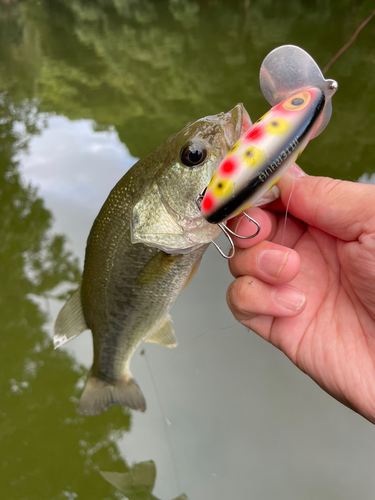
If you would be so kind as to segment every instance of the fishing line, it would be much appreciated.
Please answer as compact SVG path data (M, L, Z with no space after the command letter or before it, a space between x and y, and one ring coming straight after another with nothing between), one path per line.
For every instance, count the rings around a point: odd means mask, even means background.
M355 40L361 31L375 15L375 10L373 10L371 14L363 21L346 44L335 54L327 64L322 71L323 74L325 74L331 66L345 51ZM293 183L291 191L288 200L284 220L283 233L282 238L281 245L283 245L285 235L288 211L293 191L295 183L295 179L293 176Z
M180 486L180 482L178 473L177 468L175 456L169 431L168 427L171 425L170 421L167 419L162 402L160 395L157 388L154 376L152 370L151 365L146 354L146 350L144 348L140 354L144 356L149 374L151 380L154 388L158 403L161 415L164 422L164 426L167 439L168 446L171 459L172 459L173 467L175 474L175 478L178 490L178 492L182 491Z
M361 24L357 29L350 39L333 57L327 64L324 68L322 72L324 74L337 59L349 46L353 43L360 32L372 18L375 14L375 9Z
M295 184L295 178L293 175L293 179L292 188L289 195L286 207L286 213L285 211L284 221L282 238L281 245L283 246L286 229L287 219L289 207L291 199Z
M232 328L238 325L238 323L236 323L225 327L214 329L204 332L194 337L182 345L181 346L178 350L172 357L169 361L170 362L179 354L180 354L182 350L186 347L192 342L199 338L208 334L217 332Z

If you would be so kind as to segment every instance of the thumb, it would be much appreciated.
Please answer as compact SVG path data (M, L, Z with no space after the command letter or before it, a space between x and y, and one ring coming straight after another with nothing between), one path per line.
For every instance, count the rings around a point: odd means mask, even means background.
M283 177L276 183L280 190L282 203L293 216L334 236L346 241L356 240L362 232L375 232L375 185L370 185L339 180L326 177L316 177L305 174L295 163Z

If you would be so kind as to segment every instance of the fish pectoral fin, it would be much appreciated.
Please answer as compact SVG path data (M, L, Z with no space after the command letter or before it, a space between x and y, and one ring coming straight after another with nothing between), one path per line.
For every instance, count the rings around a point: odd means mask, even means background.
M135 285L137 287L141 287L154 286L163 280L177 261L182 258L182 255L175 255L167 254L163 252L158 251L155 256L150 259L139 273L136 280Z
M145 342L150 342L159 344L171 348L176 347L178 343L176 338L174 332L173 328L171 324L171 318L168 314L159 327L151 336L147 338Z
M143 412L146 410L146 401L137 383L132 378L130 374L121 379L109 382L101 379L92 375L90 370L90 372L80 399L78 411L82 414L87 415L96 415L106 410L113 405L118 405Z
M115 487L129 498L134 496L134 494L143 495L150 495L154 487L156 476L156 470L155 463L151 460L136 464L126 473L111 472L99 471L103 478Z
M55 349L76 337L81 333L89 328L84 317L81 302L81 284L78 288L68 300L59 313L55 323L53 340Z

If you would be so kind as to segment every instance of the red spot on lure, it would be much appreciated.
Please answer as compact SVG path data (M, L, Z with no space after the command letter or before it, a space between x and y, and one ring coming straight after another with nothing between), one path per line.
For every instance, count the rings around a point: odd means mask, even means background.
M255 125L249 129L245 134L243 138L243 140L255 140L259 139L264 136L265 130L264 132L264 128L260 125Z
M220 174L225 175L232 174L236 171L237 165L237 163L234 158L228 157L221 163L220 170Z

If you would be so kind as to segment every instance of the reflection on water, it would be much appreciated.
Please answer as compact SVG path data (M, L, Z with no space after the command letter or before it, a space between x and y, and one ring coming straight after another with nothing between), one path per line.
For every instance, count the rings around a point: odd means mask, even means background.
M21 181L19 165L13 158L20 147L26 147L28 134L37 132L35 108L22 105L16 108L4 94L0 103L1 122L6 132L1 139L0 213L1 217L0 240L0 275L1 333L0 337L2 358L0 373L2 389L0 431L2 446L2 479L2 493L5 498L64 498L71 492L84 494L86 490L79 478L83 476L90 477L99 495L114 498L98 476L93 464L106 468L118 462L124 465L115 442L130 426L130 415L122 412L113 413L111 419L86 422L76 414L74 400L77 395L77 387L83 375L83 369L63 351L54 351L50 340L44 330L45 316L32 296L49 297L60 283L76 283L80 275L77 260L65 249L65 236L50 234L52 216L35 190ZM20 132L19 122L24 123L24 133Z
M373 7L372 0L363 1L360 8L351 0L347 0L334 5L328 2L308 3L298 0L282 3L251 2L244 0L211 2L191 0L164 0L160 2L125 0L92 1L68 0L53 2L33 0L5 6L0 19L2 38L0 69L2 86L11 91L14 98L38 97L41 110L57 113L73 119L91 118L101 127L115 126L133 156L141 157L189 120L230 109L241 100L253 116L259 117L269 108L259 90L258 74L261 61L270 50L282 43L300 44L323 67L346 42ZM340 89L335 98L333 119L325 134L309 146L309 158L303 160L310 172L332 172L339 176L351 176L354 168L359 173L370 168L375 154L370 146L370 132L374 126L374 79L375 49L373 41L373 26L370 22L355 42L331 68L326 76L338 79ZM354 138L357 148L349 148ZM337 143L338 128L342 142Z
M148 461L135 464L127 473L107 472L101 471L101 475L111 484L124 494L129 500L135 498L138 500L158 500L152 493L154 487L156 476L156 469L154 461ZM189 500L185 494L181 494L173 500Z
M209 252L198 275L172 311L181 347L174 355L152 345L152 371L168 420L175 461L166 442L164 420L143 357L134 358L134 370L150 404L145 417L115 408L93 420L76 415L76 403L91 354L89 336L75 341L64 351L53 351L49 330L59 306L55 301L78 283L88 228L111 187L134 162L191 119L229 109L241 100L254 118L260 116L269 108L259 90L258 73L262 58L277 45L292 43L304 47L322 68L373 9L373 0L332 2L276 1L134 0L0 1L0 233L1 377L0 416L2 497L10 499L118 498L119 493L99 475L99 471L126 474L131 478L153 459L158 472L155 484L149 479L149 498L169 499L185 490L195 500L233 498L328 500L372 499L375 487L372 466L375 449L369 425L326 396L272 348L239 326L220 331L221 327L235 324L225 307L226 266L214 252ZM308 173L373 182L375 111L375 19L361 33L355 42L326 74L339 82L330 127L310 145L300 164ZM143 499L139 491L122 491L132 500ZM174 465L181 479L181 491L177 491Z

